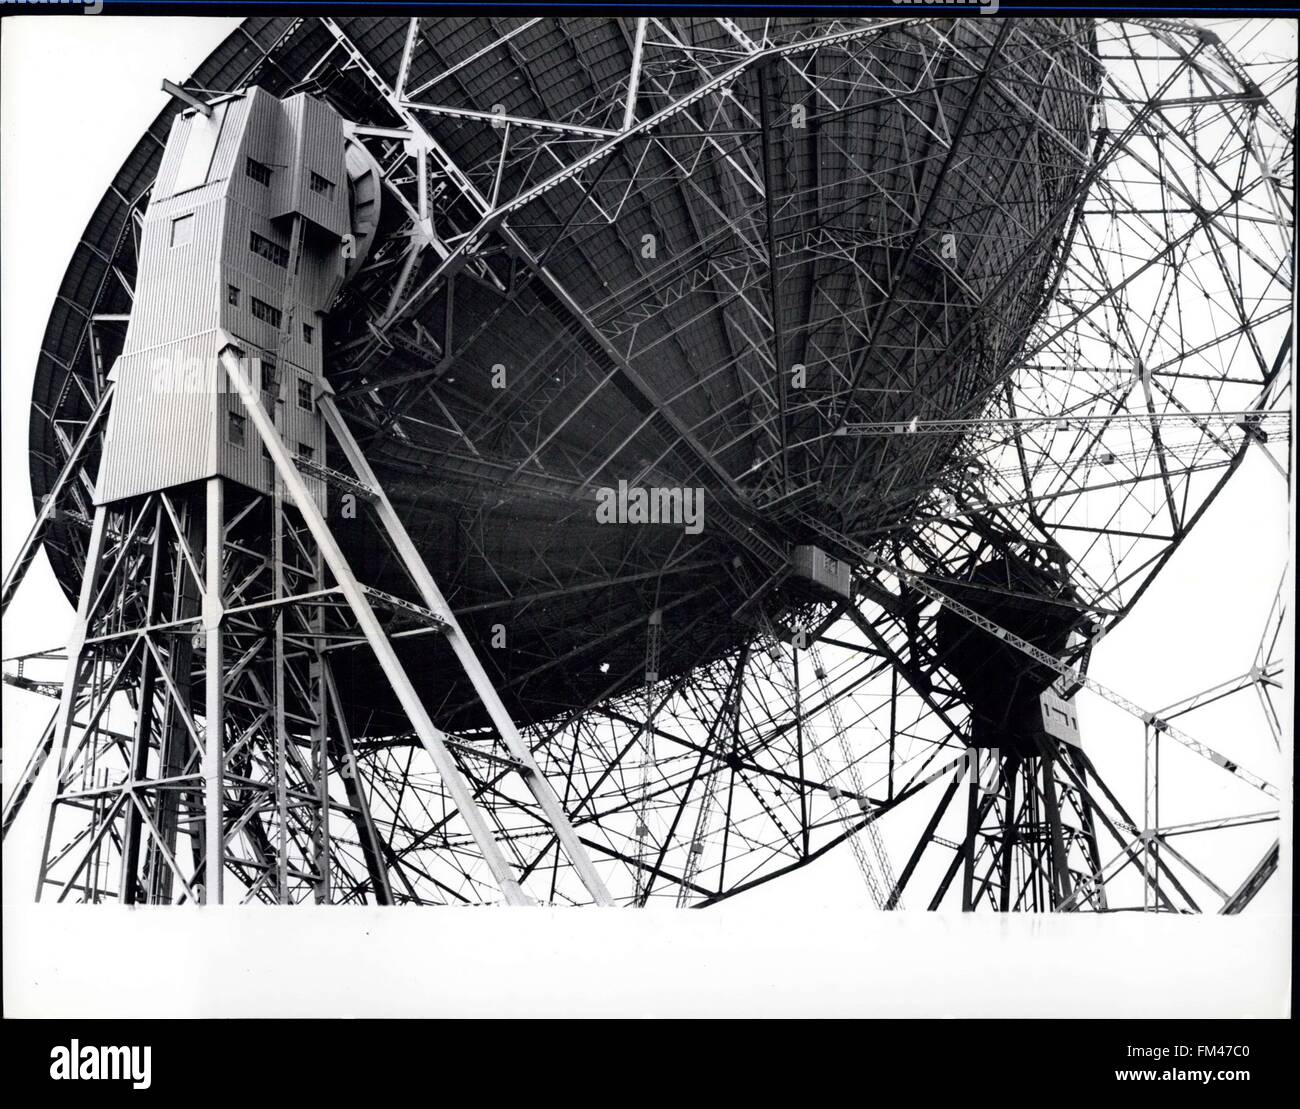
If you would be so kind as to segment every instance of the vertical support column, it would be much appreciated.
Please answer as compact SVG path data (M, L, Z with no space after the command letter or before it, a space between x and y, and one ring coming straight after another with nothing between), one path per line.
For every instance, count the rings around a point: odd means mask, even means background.
M224 688L222 629L224 496L223 478L209 478L206 487L206 518L205 594L203 609L205 636L205 716L206 730L202 766L204 786L204 825L205 839L204 904L221 905L223 892L224 846L223 764L224 760Z
M1160 841L1155 832L1160 826L1159 789L1159 768L1161 727L1153 727L1152 754L1152 809L1150 822L1145 831L1149 834L1155 892L1159 895L1160 871Z
M894 665L891 669L891 682L888 747L888 787L887 800L892 803L894 798L895 755L896 749L898 688L898 668Z
M1053 864L1052 880L1049 884L1054 908L1071 897L1073 890L1068 863L1068 853L1064 839L1059 800L1055 780L1055 757L1042 758L1043 790L1049 826Z
M648 897L651 879L644 864L648 854L649 829L648 820L651 770L654 762L655 691L654 686L658 679L663 616L662 611L656 607L648 618L644 677L645 725L642 734L637 805L637 840L634 906L643 907Z
M1150 882L1152 864L1150 842L1145 833L1152 826L1151 803L1152 749L1150 723L1145 723L1143 751L1144 757L1143 822L1142 864L1147 880L1143 884L1143 912L1149 912L1153 909Z
M980 819L978 801L979 779L978 764L978 748L968 748L975 767L970 770L970 781L968 787L968 803L967 808L966 835L963 846L962 912L973 912L973 895L974 863L979 834L979 823Z
M1001 912L1010 912L1013 852L1017 831L1016 800L1016 784L1020 771L1020 763L1018 758L1011 756L1007 758L1004 776L1006 788L1006 805L1003 824L1003 840L1001 847L1000 901L999 906Z
M288 853L289 819L287 774L288 744L285 710L285 643L284 630L285 606L278 602L275 609L273 636L274 669L272 694L274 702L273 717L276 776L276 866L277 898L281 904L289 903L288 874ZM284 503L282 483L277 473L272 496L272 568L274 599L280 603L285 596L284 573Z
M1062 746L1058 748L1058 757L1062 767L1074 788L1077 808L1082 817L1084 850L1090 875L1080 883L1079 901L1090 894L1094 895L1097 907L1102 911L1109 909L1105 882L1101 880L1102 862L1093 813L1093 803L1087 784L1087 771L1088 761L1079 748ZM1110 823L1103 812L1098 809L1098 814L1109 827ZM1098 782L1104 791L1105 784Z
M324 661L320 652L322 640L313 638L309 666L309 685L315 722L312 729L312 761L318 792L319 822L316 832L316 865L320 878L315 893L316 903L327 904L331 901L332 880L330 863L332 856L329 786L330 761L328 756L327 699L325 684ZM323 564L317 551L313 556L315 588L321 588L323 584ZM318 606L312 617L312 631L323 632L324 614Z
M1159 826L1159 752L1160 728L1154 727L1150 721L1144 723L1144 796L1142 842L1142 858L1147 880L1143 887L1144 911L1158 911L1161 899L1160 888L1160 871L1158 855L1159 841L1153 833Z
M505 900L512 905L532 904L520 885L445 744L445 735L433 724L351 568L254 389L250 385L236 350L228 345L221 353L222 364L235 386L290 495L296 505L398 701L436 767L452 801L466 824ZM447 611L444 605L434 611Z
M178 548L171 559L172 601L170 617L175 622L195 620L191 634L179 637L174 643L174 674L192 675L196 654L205 642L202 608L204 587L181 549L199 554L204 546L204 490L178 504ZM197 820L202 808L202 782L196 782L183 790L161 790L156 811L159 839L149 841L150 903L173 903L175 874L165 860L166 854L176 855L183 810ZM162 715L159 768L163 779L182 776L190 764L193 740L184 720L193 719L195 695L191 680L178 683L179 698L168 697ZM201 874L203 860L200 851L203 836L189 835L189 851L193 874Z
M142 651L136 726L133 733L130 766L131 782L138 782L146 777L155 716L154 695L156 676L156 661L152 652ZM124 826L122 834L121 867L119 878L119 904L129 905L136 902L141 891L137 879L141 841L141 811L135 804L124 805ZM164 510L160 502L154 510L154 530L150 556L148 596L145 621L148 625L156 619L164 523Z
M799 781L798 786L800 806L801 836L802 855L806 858L810 853L810 835L808 805L808 791L805 780L805 759L803 718L799 666L799 650L797 645L792 648L792 683L796 731L797 771Z
M86 634L101 568L108 509L101 505L96 510L87 551L76 615L68 639L64 681L52 737L52 744L58 743L59 756L50 797L49 814L37 884L35 900L39 901L47 877L51 845L59 795L66 766L69 738L79 688Z

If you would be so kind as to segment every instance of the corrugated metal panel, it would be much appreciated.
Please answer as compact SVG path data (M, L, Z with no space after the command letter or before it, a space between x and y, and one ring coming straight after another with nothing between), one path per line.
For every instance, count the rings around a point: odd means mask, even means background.
M130 313L131 298L104 261L134 229L131 205L155 184L171 125L180 114L180 101L168 99L155 119L130 150L86 224L64 276L42 340L33 389L33 406L29 427L33 495L38 503L58 473L60 453L49 413L55 412L58 419L79 420L87 415L82 390L69 382L72 376L90 384L96 372L92 365L88 323L91 313ZM286 49L304 37L318 43L327 32L298 17L249 20L232 32L194 71L190 80L196 88L229 89L268 79L282 89L284 78L268 67L280 64L264 51ZM46 549L60 584L75 602L82 563L67 553L80 547L65 534L79 524L54 521ZM100 324L98 330L107 366L114 363L125 329Z
M218 470L213 438L219 333L214 330L120 358L115 368L117 384L96 498L99 504L212 476Z
M165 196L175 196L219 178L211 173L215 156L219 147L229 107L228 102L213 106L210 116L196 112L182 117L178 129L173 132L172 141L180 143L179 157L175 164L175 176L168 184Z
M216 181L173 197L153 197L147 212L146 222L156 219L168 218L195 210L202 206L222 197L225 189L225 182Z
M276 359L277 387L273 395L268 393L262 361L268 352L250 349L246 352L250 380L255 380L259 389L259 398L291 453L297 456L304 455L302 447L310 447L310 456L318 462L325 458L325 435L323 422L315 410L303 410L298 403L298 381L312 381L310 373ZM225 475L264 492L271 491L275 477L274 466L250 420L247 428L249 449L227 448L223 457L229 459L229 465L223 462L222 471ZM325 512L327 502L327 488L319 479L304 476L307 486L318 506ZM225 411L245 412L246 408L238 397L230 395Z
M282 434L291 451L299 456L308 455L317 462L325 462L325 438L323 422L315 406L315 398L319 391L312 373L292 367L283 377L283 389L280 410L280 426ZM318 505L324 510L326 506L324 483L310 478L307 483ZM303 408L299 401L299 382L311 389L312 404L311 408Z
M347 182L341 118L330 106L321 101L304 97L303 126L300 148L304 190L301 195L304 214L322 227L340 237L350 231L350 216L347 199ZM312 189L312 173L317 174L330 185L325 193Z
M240 135L241 141L234 154L234 160L230 169L228 194L233 201L259 211L272 211L278 204L278 190L283 192L286 175L284 166L275 163L285 161L281 150L284 127L279 105L273 96L260 89L253 89L245 99L246 114ZM270 175L269 183L263 184L248 174L246 161L250 158L268 168Z
M175 196L161 195L148 211L142 235L139 276L125 347L116 371L120 389L100 496L114 500L219 474L263 493L272 489L273 469L241 398L232 391L216 359L229 334L251 358L266 352L277 360L282 384L280 401L269 407L290 451L324 462L324 426L314 406L298 404L298 382L313 383L321 367L319 306L334 290L340 265L336 238L317 232L306 240L297 283L291 288L291 246L288 220L274 221L276 190L245 173L246 150L253 149L290 190L301 184L305 195L324 201L307 186L303 149L316 148L314 165L343 165L341 126L335 114L309 112L302 97L294 110L301 125L291 128L276 100L263 93L218 105L227 122L210 135L189 116L178 120L165 161L174 168L173 183L196 186ZM313 478L307 482L321 508L327 503L324 483ZM274 247L253 251L252 233ZM303 323L316 330L311 343L304 341ZM183 236L175 233L176 220L185 220ZM333 163L323 151L332 138ZM255 297L268 311L254 314ZM330 212L317 206L317 218L329 218ZM310 145L303 140L306 130L315 132Z
M173 118L167 142L154 184L152 197L154 201L169 197L174 193L178 172L187 147L187 141L196 114L179 114Z
M183 207L151 207L142 232L141 257L135 297L123 353L138 351L217 327L220 268L218 254L224 210L219 197L186 212ZM183 245L171 246L173 220L190 213L194 223L190 240Z
M342 283L344 271L344 262L339 241L319 233L307 235L298 280L300 301L318 310L327 310Z
M333 109L321 102L301 94L287 100L283 107L287 124L293 136L294 152L290 190L280 200L281 206L275 214L284 215L299 212L318 225L339 236L347 233L350 226L347 198L341 119ZM324 179L330 186L325 193L312 189L312 173Z
M225 118L208 177L208 181L228 180L232 177L241 148L249 109L247 98L240 96L220 103L214 107L214 119L218 110L223 111ZM242 176L242 164L239 168Z
M277 110L280 117L282 161L286 164L281 183L275 194L275 207L272 214L278 217L292 214L299 209L299 196L301 189L301 177L298 154L298 146L301 133L302 97L294 97L278 104Z
M274 234L267 220L242 205L232 203L227 205L223 240L221 244L221 269L225 286L233 285L240 290L239 305L223 304L222 316L231 333L257 347L276 351L281 347L279 327L254 314L254 298L278 312L283 325L285 285L287 270L250 251L250 232L256 229L268 239Z

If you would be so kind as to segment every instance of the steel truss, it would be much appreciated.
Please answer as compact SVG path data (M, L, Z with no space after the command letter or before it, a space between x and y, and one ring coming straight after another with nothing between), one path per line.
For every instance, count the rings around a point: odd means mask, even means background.
M641 615L647 658L572 712L513 734L443 736L411 705L412 731L354 742L329 692L333 651L377 648L362 612L377 614L378 636L444 635L455 614L418 585L407 607L343 588L296 496L238 510L220 532L224 621L216 645L197 598L205 597L204 496L153 499L102 519L89 508L96 422L109 394L89 318L85 365L69 370L65 409L48 414L60 432L62 476L4 593L7 604L53 513L72 522L57 536L85 566L111 566L131 588L106 591L88 574L60 706L42 747L66 743L43 881L68 897L193 898L217 830L203 819L223 811L226 869L249 899L460 903L523 895L560 904L602 900L708 906L807 866L848 840L872 901L970 909L1241 911L1276 866L1276 847L1230 849L1210 866L1168 840L1276 822L1275 751L1223 749L1183 730L1196 701L1156 710L1089 677L1091 655L1130 612L1249 454L1260 454L1289 482L1293 134L1269 97L1294 81L1294 64L1258 78L1209 32L1161 19L1096 23L1092 48L1103 69L1084 151L1052 128L1021 72L1033 41L1011 21L973 20L974 43L938 19L836 20L788 40L723 20L734 51L697 50L667 18L622 21L631 63L621 83L561 120L467 107L455 91L465 65L515 52L539 20L500 20L471 59L432 72L420 18L410 19L395 78L335 19L301 87L371 108L353 129L382 167L387 198L406 214L401 233L373 252L342 306L355 324L331 352L331 432L353 442L351 480L377 490L360 450L385 442L459 454L582 503L632 445L577 459L553 446L566 425L610 389L636 398L661 451L640 473L678 456L715 491L713 568L726 567L742 606L703 590ZM813 119L831 120L866 89L902 103L931 142L925 154L993 219L1025 220L995 183L964 176L964 119L934 123L927 110L941 79L963 80L1039 133L1018 167L1032 176L1065 152L1080 183L1022 255L980 288L947 263L919 196L891 248L947 267L953 313L922 320L861 259L885 232L783 226L770 139L798 93ZM1126 810L1083 746L1052 742L1034 755L971 756L969 700L943 662L935 622L945 606L1056 671L1058 694L1100 697L1142 723L1148 737L1144 804ZM897 394L918 397L977 351L981 318L1054 235L1053 279L1024 348L991 353L999 372L961 412L900 403L889 420L857 419L853 391L906 319L915 356ZM617 223L660 191L681 190L697 210L714 202L693 178L707 155L729 197L721 231L663 259L598 303L580 303L561 281L558 261L589 228ZM465 281L492 287L505 305L540 296L570 323L564 344L535 352L507 399L480 407L452 388L460 354L475 341L454 294ZM1049 657L972 609L970 573L987 556L1005 554L1067 572L1076 626L1065 654ZM677 396L659 396L646 370L702 303L722 321L727 355ZM1161 762L1189 751L1229 780L1231 812L1162 827L1158 799ZM222 680L228 773L218 807L202 770L207 718L188 703L188 675L214 655L239 661ZM852 598L791 602L782 536L805 535L854 566ZM716 373L746 382L752 466L728 469L722 416L686 417ZM839 45L901 28L926 65L915 89L888 89ZM818 474L864 439L921 447L852 454L856 485L897 491L896 517L820 500ZM675 643L722 610L747 630L693 671L662 678ZM778 277L792 255L812 256L836 297L816 290L801 321L781 318ZM452 115L500 140L482 163L460 165L434 140L428 121ZM698 560L638 561L635 551L601 580L656 581L702 568ZM511 598L502 615L596 584L548 572ZM1284 663L1271 654L1228 691L1258 690L1272 725ZM557 195L567 215L538 246L515 229ZM96 710L122 689L136 698L134 728L112 733ZM801 393L786 386L795 360L821 373L826 387ZM41 767L37 757L11 796L6 829ZM116 274L129 286L132 240L124 228ZM732 91L761 72L757 112ZM395 541L400 522L380 494L379 528ZM260 513L277 522L268 539L239 531ZM457 522L472 546L485 509ZM562 672L574 659L558 651L535 668ZM437 427L412 414L427 399L440 408ZM868 166L852 175L867 196L879 191ZM519 787L549 782L554 808ZM107 633L137 645L94 653ZM275 462L290 489L295 460Z
M221 902L227 875L239 881L240 900L393 900L384 843L371 813L330 661L334 651L368 648L374 653L456 808L456 821L442 835L451 874L427 880L475 901L485 880L510 904L530 904L484 810L469 797L460 763L483 759L522 780L533 812L552 826L592 901L607 905L607 893L423 564L327 390L316 403L353 472L345 474L290 454L239 351L228 346L220 358L278 472L275 496L254 495L221 478L96 509L59 709L48 739L60 749L39 889L87 900ZM416 695L391 638L433 633L447 640L498 724L493 736L454 752ZM304 470L365 504L409 575L416 602L359 583L304 478ZM129 737L107 726L116 697L125 697L136 717ZM458 861L457 839L473 844L473 863ZM204 689L200 720L194 690Z

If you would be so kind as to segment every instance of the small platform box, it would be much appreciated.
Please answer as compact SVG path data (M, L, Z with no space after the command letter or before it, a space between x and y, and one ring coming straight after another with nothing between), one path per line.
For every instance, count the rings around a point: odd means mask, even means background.
M1040 695L1040 704L1042 712L1044 730L1049 735L1063 742L1077 746L1081 746L1080 732L1074 699L1066 700L1059 697L1049 688Z
M815 545L801 545L795 547L791 559L795 576L804 579L819 591L833 594L851 600L851 578L849 564L834 557Z

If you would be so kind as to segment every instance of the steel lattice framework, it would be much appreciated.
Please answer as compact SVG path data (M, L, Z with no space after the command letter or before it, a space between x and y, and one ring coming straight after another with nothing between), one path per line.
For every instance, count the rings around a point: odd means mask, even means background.
M1267 457L1289 488L1294 134L1270 97L1294 84L1294 65L1257 79L1210 31L1167 20L250 19L185 85L196 96L255 84L327 98L382 169L387 224L335 308L329 342L331 457L302 471L361 498L371 531L334 529L339 560L382 548L373 582L352 597L323 537L282 497L240 507L203 553L204 506L162 493L101 520L89 502L111 387L106 377L132 297L137 235L167 118L141 142L84 238L43 345L32 423L38 521L5 585L6 605L42 543L70 596L82 590L82 643L102 645L92 674L72 686L41 670L62 652L17 659L6 680L63 699L5 810L7 831L51 750L63 745L42 881L66 898L180 901L203 896L205 853L191 813L224 845L228 899L483 903L514 884L538 901L652 904L709 905L806 866L844 843L879 908L1241 910L1276 867L1277 843L1216 853L1217 874L1169 839L1277 822L1281 596L1247 674L1167 709L1089 677L1091 654L1140 599L1251 451ZM999 641L1063 697L1099 697L1142 722L1147 735L1147 787L1125 807L1080 743L1044 741L1033 752L980 748L944 621ZM427 561L519 731L432 665L413 682L445 733L442 752L375 687L375 663L351 662L373 617L404 660L448 629L418 572ZM192 774L209 749L205 719L173 678L214 648L196 598L221 595L226 605L226 758L244 790L216 826ZM593 489L618 481L708 487L708 528L696 544L655 529L589 527ZM1232 812L1161 826L1158 769L1174 744L1230 779ZM1194 709L1249 688L1257 691L1277 746L1243 756L1193 732ZM801 592L788 564L789 541L817 544L852 567L851 599ZM1052 651L989 615L1020 603L1045 604L1069 625L1066 648ZM1067 583L1050 595L975 575L992 558ZM921 835L892 834L903 808L926 811ZM129 787L156 758L151 792ZM133 732L109 725L125 701ZM261 611L285 611L269 635ZM500 627L511 650L487 647Z

